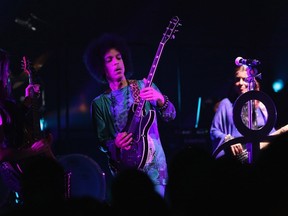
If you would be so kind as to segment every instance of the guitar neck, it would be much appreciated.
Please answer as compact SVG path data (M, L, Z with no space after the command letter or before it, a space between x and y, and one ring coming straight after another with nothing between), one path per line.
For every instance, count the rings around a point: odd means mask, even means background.
M156 54L154 58L153 63L151 67L148 75L146 79L145 87L150 87L152 84L156 69L163 50L164 48L164 43L160 42L160 43L157 50ZM144 99L140 98L140 101L135 111L135 115L138 117L140 117L146 101Z
M40 108L39 99L37 93L36 91L35 93L34 87L29 87L29 96L31 99L31 103L30 107L29 118L31 117L32 122L28 124L27 125L29 133L28 135L27 133L27 140L30 144L42 138L41 128L40 121ZM34 79L33 74L30 68L30 61L24 56L23 55L22 62L22 67L24 72L28 75L29 85L34 85Z
M158 46L154 59L145 83L145 87L150 87L152 84L155 73L163 50L166 43L170 38L174 38L174 33L178 30L175 28L182 24L179 23L179 18L176 16L169 21L169 24L167 28L166 26L166 30ZM145 105L146 100L141 98L139 102L132 118L131 123L128 129L128 132L132 132L135 131L140 121L143 109Z
M167 28L166 26L166 30L158 46L158 48L151 67L147 78L146 80L145 87L149 87L153 84L152 83L155 73L156 69L162 53L164 46L168 40L172 38L174 39L175 38L174 33L178 31L177 28L177 27L181 25L179 22L180 21L178 17L176 16L169 21L169 24ZM134 117L135 115L138 119L140 117L145 104L145 100L144 99L140 99L140 101L135 112Z
M157 67L163 50L164 48L164 43L160 42L160 43L157 50L156 54L154 58L153 63L151 67L147 78L147 82L145 83L145 87L150 87L152 83L155 73Z
M33 86L32 88L31 86L29 94L31 98L32 96L31 104L30 108L32 113L32 129L31 133L33 133L33 140L36 141L42 138L41 128L40 121L40 108L39 99L37 93L35 92ZM34 82L31 70L29 73L29 83L30 85L34 85Z
M42 136L40 122L40 113L39 109L40 109L38 102L38 98L37 97L33 97L32 102L31 108L32 112L32 116L33 132L33 136L35 140L38 140L43 137Z

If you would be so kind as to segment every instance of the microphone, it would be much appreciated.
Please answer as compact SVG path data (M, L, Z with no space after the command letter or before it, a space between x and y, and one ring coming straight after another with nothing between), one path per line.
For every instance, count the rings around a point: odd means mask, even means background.
M237 57L235 60L235 64L238 66L244 65L249 66L257 66L261 64L261 62L259 60L255 59L245 59L241 57Z
M30 19L26 20L18 19L20 18L15 18L14 22L15 20L15 24L16 23L20 25L33 31L36 31L36 29L32 24L30 21Z

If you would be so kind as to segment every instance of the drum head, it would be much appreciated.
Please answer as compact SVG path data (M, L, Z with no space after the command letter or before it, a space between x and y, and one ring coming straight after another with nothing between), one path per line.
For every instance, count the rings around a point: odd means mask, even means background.
M62 164L66 172L68 197L83 197L88 196L104 201L106 196L106 181L105 174L102 170L100 166L91 158L85 155L79 154L71 154L58 157L58 161Z

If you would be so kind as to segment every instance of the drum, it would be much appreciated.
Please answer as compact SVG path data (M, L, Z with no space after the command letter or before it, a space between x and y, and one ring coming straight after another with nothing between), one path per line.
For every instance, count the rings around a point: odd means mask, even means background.
M10 195L12 192L9 188L5 183L1 175L0 176L0 212L2 207L3 208L6 204L7 205L9 201Z
M96 161L89 157L85 155L81 154L71 154L67 155L64 155L56 157L60 163L63 167L66 173L67 185L67 197L85 197L87 196L95 198L101 201L104 201L106 197L106 179L105 174L100 167Z

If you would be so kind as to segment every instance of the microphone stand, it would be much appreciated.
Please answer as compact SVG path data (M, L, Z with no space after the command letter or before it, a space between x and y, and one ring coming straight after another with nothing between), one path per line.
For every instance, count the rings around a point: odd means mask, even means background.
M248 91L250 91L255 90L256 84L256 82L255 77L259 76L262 74L256 75L258 74L258 70L254 67L250 66L247 66L247 72L248 78L247 76L246 80L248 83ZM254 142L250 143L246 143L246 145L248 153L248 162L251 163L255 160L254 159L260 150L260 144L259 142L255 143ZM254 129L253 126L253 111L255 111L255 100L249 100L248 103L248 125L249 129L253 130Z

